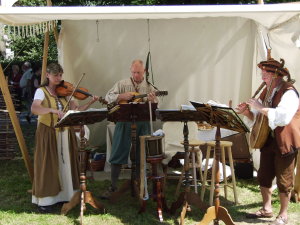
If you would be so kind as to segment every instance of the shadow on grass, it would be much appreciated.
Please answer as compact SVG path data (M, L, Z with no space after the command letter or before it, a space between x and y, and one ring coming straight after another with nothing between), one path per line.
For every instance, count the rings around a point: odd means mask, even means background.
M110 182L108 181L95 181L93 182L89 182L87 190L91 191L95 199L105 206L105 213L101 214L101 212L86 203L87 209L84 213L84 218L85 216L102 215L103 218L107 215L118 219L118 222L125 224L139 225L142 224L158 224L159 222L156 209L157 203L150 198L146 203L146 211L143 213L138 213L140 206L139 200L131 195L130 191L125 192L119 199L116 203L112 204L108 200L104 200L100 199L101 194L106 191L109 186ZM180 207L173 216L168 213L163 211L163 216L164 222L159 224L179 224L178 220L179 218L182 207ZM191 212L187 212L186 217L190 220L196 221L200 221L203 215L198 208L194 208ZM73 220L74 222L78 221L78 218L80 214L80 206L78 205L71 210L66 216ZM167 203L168 207L170 207L171 203L176 200L173 193L175 192L176 185L170 185L170 189L167 194ZM168 199L168 195L172 195L171 200ZM121 183L125 181L121 181Z

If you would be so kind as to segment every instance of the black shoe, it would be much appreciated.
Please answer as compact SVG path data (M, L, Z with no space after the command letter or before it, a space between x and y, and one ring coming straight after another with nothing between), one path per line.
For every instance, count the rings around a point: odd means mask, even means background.
M57 202L56 205L58 206L62 206L66 203L68 203L68 201L64 201L60 202Z
M53 213L53 209L52 206L38 206L38 211L43 214L52 213Z

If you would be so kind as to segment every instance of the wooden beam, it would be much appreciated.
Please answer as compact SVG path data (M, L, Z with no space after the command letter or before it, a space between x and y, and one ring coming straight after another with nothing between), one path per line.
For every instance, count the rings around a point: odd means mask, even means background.
M45 81L44 80L46 76L47 59L48 57L49 40L49 31L48 31L45 33L44 42L43 55L42 68L41 81Z
M57 46L58 44L58 33L56 24L53 20L53 30L56 43Z
M53 30L56 43L57 45L58 43L58 33L56 25L53 20ZM52 6L52 1L51 0L47 0L47 6Z
M17 117L16 113L8 87L5 77L3 72L2 65L0 65L0 85L1 89L6 105L13 126L22 154L23 158L25 162L25 165L29 174L32 183L33 179L33 169L31 161L30 161L25 141L20 125L19 120Z
M48 56L49 42L49 26L47 32L45 32L44 42L43 55L42 68L41 81L43 81L45 79L46 75L47 60ZM54 23L53 29L56 42L56 45L58 42L58 35L57 31L56 26ZM51 0L46 0L47 4L47 6L52 6L52 4Z
M53 30L56 43L57 45L58 43L58 33L56 25L53 20ZM52 1L51 0L47 0L47 6L52 6Z

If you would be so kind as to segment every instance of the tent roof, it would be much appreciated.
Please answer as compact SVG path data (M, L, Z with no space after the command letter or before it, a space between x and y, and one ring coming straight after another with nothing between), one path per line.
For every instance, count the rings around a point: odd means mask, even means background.
M216 17L242 17L252 19L259 23L267 28L271 28L287 21L296 16L298 18L300 11L300 3L294 4L281 4L259 5L218 5L169 6L115 6L93 7L8 7L10 8L0 7L0 22L10 25L24 25L43 22L51 20L93 20L116 19L164 19L187 18Z

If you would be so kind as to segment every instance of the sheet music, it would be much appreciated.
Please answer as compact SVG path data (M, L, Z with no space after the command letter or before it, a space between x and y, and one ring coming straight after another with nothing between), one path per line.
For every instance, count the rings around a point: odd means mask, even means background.
M210 100L206 103L212 106L222 107L227 108L225 107L229 108L229 106L225 104L220 103L213 100Z
M201 110L202 108L205 109L208 105L211 106L212 109L215 109L221 112L223 112L222 115L219 115L220 120L214 120L210 121L211 125L218 124L222 127L220 128L224 128L237 131L236 128L239 130L241 129L245 131L245 132L249 132L249 128L246 126L242 120L235 111L231 108L225 105L226 106L218 106L200 103L198 102L190 101L193 106L197 109L197 108Z
M195 107L192 105L181 105L180 109L181 111L185 110L189 110L196 111Z
M67 115L80 113L87 112L100 112L107 111L107 108L99 108L101 109L94 108L90 108L84 111L72 110L68 110L66 114L65 112L65 115L60 119L62 120L67 117L69 116Z
M200 106L200 105L204 106L207 105L219 107L226 108L230 108L228 105L224 104L221 103L213 100L209 100L209 101L206 102L208 103L199 102L195 101L191 101L189 102L193 102Z

